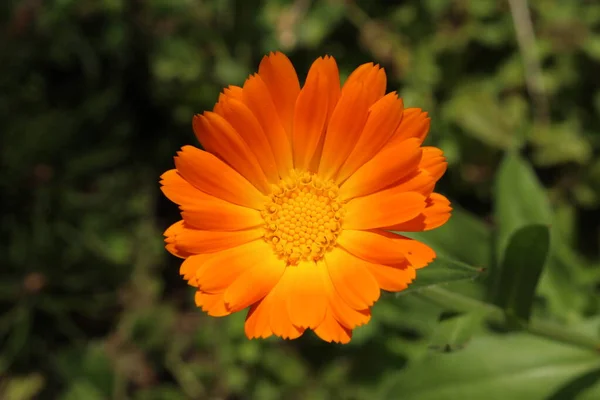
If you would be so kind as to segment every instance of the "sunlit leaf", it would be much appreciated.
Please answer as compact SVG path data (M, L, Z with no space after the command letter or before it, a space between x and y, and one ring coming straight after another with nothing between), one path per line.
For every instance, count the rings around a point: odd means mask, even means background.
M584 350L523 334L480 336L476 338L462 351L449 354L433 354L426 359L412 364L389 380L389 384L382 392L380 398L390 399L399 398L410 400L484 399L497 400L565 399L572 398L590 400L600 398L600 359L596 352ZM576 380L586 378L580 385L574 384Z

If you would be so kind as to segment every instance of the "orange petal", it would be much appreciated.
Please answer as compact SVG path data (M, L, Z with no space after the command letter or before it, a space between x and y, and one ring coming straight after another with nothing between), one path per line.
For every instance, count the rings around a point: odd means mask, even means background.
M274 334L285 339L294 339L300 336L304 333L305 329L295 326L292 322L287 301L293 282L289 278L293 275L285 273L283 275L275 287L265 298L263 302L266 300L270 305L269 314L270 312L270 328Z
M432 176L435 181L439 180L445 172L447 167L447 163L442 151L438 148L434 147L423 147L423 156L419 167L426 170Z
M216 155L228 164L264 193L270 193L270 185L258 161L248 145L230 123L221 116L213 112L206 112L202 115L196 115L193 119L193 129L198 139L206 150Z
M369 105L366 95L366 89L361 81L349 85L346 84L339 100L333 112L327 128L327 132L324 141L324 145L319 167L319 174L327 179L331 179L336 173L345 161L353 149L359 138L367 119Z
M394 143L403 141L410 138L417 138L422 143L426 137L430 127L430 119L427 113L418 108L409 108L404 110L402 121L394 133L388 145L392 145Z
M380 191L379 193L385 193L386 196L394 196L406 192L417 192L423 194L424 196L428 196L432 193L435 186L435 181L431 175L426 171L422 169L414 171L397 182L394 183L390 186Z
M224 89L222 93L219 96L219 98L213 109L214 112L218 114L223 116L223 103L231 99L235 99L243 102L243 92L242 88L238 86L230 85L229 87Z
M377 233L391 237L399 251L403 253L411 266L417 269L424 267L434 260L436 257L435 251L423 243L413 239L383 231L377 229ZM389 265L399 264L397 263L386 263Z
M328 78L325 71L323 58L319 58L313 64L307 77L306 82L299 95L295 107L292 140L293 155L295 168L299 169L308 170L312 159L326 127L329 103L329 97L327 93L329 85Z
M176 236L185 230L186 228L183 220L181 220L168 227L163 234L165 237L165 248L172 254L178 257L182 258L186 258L193 254L178 248L175 241Z
M324 130L321 135L311 159L307 167L308 170L314 172L318 171L319 165L323 152L323 148L326 135L326 131L329 121L336 106L339 100L341 91L340 86L340 82L339 71L335 59L330 56L325 56L321 64L322 66L320 72L326 77L327 87L323 95L327 97L327 114L324 126Z
M386 193L386 195L391 196L401 192L414 191L422 194L428 196L433 192L436 182L446 170L447 163L440 150L436 148L422 147L423 155L419 164L418 170L413 172L396 182L391 186L381 191Z
M213 112L220 115L224 117L225 110L224 109L224 104L230 100L234 100L243 101L243 92L242 88L238 86L230 85L229 87L224 89L222 93L219 94L218 100L213 109Z
M358 326L365 324L369 321L371 316L370 309L357 310L349 306L347 302L342 298L336 290L330 278L325 280L325 285L328 297L328 301L329 307L335 318L344 326L350 329L353 329Z
M277 118L277 111L268 89L260 76L254 75L247 79L243 88L243 101L254 114L266 135L274 155L280 177L287 177L293 168L292 152L291 143L279 118Z
M269 182L274 183L279 182L279 175L275 159L270 145L265 133L257 119L252 112L242 101L235 99L228 99L223 101L223 105L221 114L231 125L236 130L255 156Z
M249 339L258 338L265 338L270 337L273 333L270 327L270 303L263 298L263 299L251 306L248 312L245 323L245 334Z
M390 230L409 232L416 232L434 229L446 223L450 217L452 208L448 199L442 195L437 193L432 193L426 201L427 206L418 216L408 221L389 227Z
M241 175L211 153L206 152L191 146L184 146L175 159L175 163L178 171L183 178L202 191L230 202L236 204L261 210L264 205L266 198L251 184Z
M204 292L214 293L224 291L245 272L261 263L272 254L272 250L264 240L257 240L222 251L218 252L204 262L201 268L197 272L198 287Z
M182 177L176 169L171 169L162 174L160 178L161 190L169 200L179 205L190 204L194 204L198 196L203 193Z
M225 292L225 302L228 309L235 312L250 306L263 298L270 292L280 279L284 272L285 268L285 262L277 258L270 248L263 250L260 255L261 261L250 267L237 278L228 288Z
M327 111L326 120L324 126L324 130L321 135L314 152L311 160L307 168L311 171L316 172L322 155L324 142L326 135L326 129L332 114L340 97L341 90L340 85L339 71L335 59L330 56L326 56L316 61L312 65L319 64L319 68L315 67L314 71L318 72L326 81L326 88L322 95L327 97ZM311 74L312 67L309 71L309 77Z
M387 83L386 76L384 69L379 66L372 63L367 63L360 66L353 71L347 79L342 90L343 92L357 83L362 83L365 89L364 98L368 105L369 106L373 104L385 95L386 87Z
M388 196L379 192L367 196L352 199L345 207L346 213L343 220L343 228L362 230L392 226L408 221L416 217L425 209L426 203L426 198L421 194L414 192L408 192L400 193L394 196Z
M366 163L348 178L343 184L340 189L340 196L345 199L362 196L375 192L390 185L415 171L421 158L422 153L417 139L410 139L403 142L398 143L394 146L387 147Z
M330 56L324 56L321 71L327 79L328 86L326 92L324 93L328 98L328 108L327 121L328 121L335 108L340 97L341 92L339 72L337 64L334 58Z
M315 262L302 262L297 266L288 266L285 273L286 277L289 281L289 291L287 294L287 302L288 312L291 320L294 325L300 328L309 328L314 329L320 324L324 317L327 306L327 296L325 286L324 279L328 279L326 267L323 263L316 264Z
M261 238L264 234L264 230L262 227L239 231L206 231L195 229L184 222L180 221L165 231L166 243L174 245L178 252L182 252L189 255L196 254L211 253L231 248Z
M208 199L199 206L186 206L182 207L183 212L181 214L184 220L192 226L199 229L216 231L217 230L227 231L244 230L256 227L264 224L264 221L258 211L248 208L235 205L207 195Z
M228 315L231 313L225 306L223 298L223 293L205 293L201 291L197 291L195 295L195 299L196 305L206 312L211 316L215 317L219 317Z
M228 87L224 89L223 93L230 98L235 99L242 101L243 97L243 90L241 87L233 85L229 85Z
M379 264L375 264L369 263L368 266L369 270L376 280L381 289L391 292L397 292L406 289L411 282L416 278L416 269L407 263L395 266L390 266Z
M300 92L300 86L296 72L290 60L283 54L279 52L275 52L263 57L258 70L259 75L266 85L275 105L280 120L287 133L289 139L291 139L294 110L297 97Z
M370 107L369 115L362 133L352 152L340 170L336 179L338 184L345 180L360 167L375 156L384 146L388 141L400 123L402 118L403 104L402 99L398 98L396 93L392 92L382 98Z
M370 309L356 310L349 306L341 297L337 296L335 300L330 300L330 309L336 319L344 326L350 329L367 324L371 318L371 313Z
M183 275L184 280L188 281L189 284L193 286L198 286L196 279L196 275L207 259L211 257L212 253L204 254L192 255L184 260L180 267L180 275Z
M337 321L333 315L332 311L328 309L323 320L322 320L320 324L314 331L321 339L327 342L333 342L345 344L351 340L352 334L351 330L343 326Z
M337 247L326 255L325 260L331 280L336 291L345 302L351 307L359 310L369 308L379 297L380 291L376 281L369 272L362 260Z
M161 177L161 189L167 198L182 206L184 220L195 228L207 230L219 230L224 231L248 229L265 223L257 210L233 204L221 199L207 194L196 188L184 179L181 176L175 169L165 172Z
M338 244L353 255L367 261L378 264L393 265L400 264L406 261L407 258L399 245L404 243L402 237L391 233L379 230L368 231L350 230L343 230L337 241Z

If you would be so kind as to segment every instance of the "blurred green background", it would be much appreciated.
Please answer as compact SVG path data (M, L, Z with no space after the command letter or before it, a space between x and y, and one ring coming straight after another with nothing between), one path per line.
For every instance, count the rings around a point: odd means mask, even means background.
M321 1L299 0L6 0L0 4L0 235L0 398L9 400L184 399L600 399L600 5L597 1L525 0ZM438 189L452 200L457 211L446 226L419 236L444 256L484 269L481 277L449 276L451 283L432 285L397 296L387 295L374 307L372 323L357 330L350 345L323 344L310 333L295 341L247 341L243 331L244 314L212 319L194 307L193 292L178 275L179 261L163 250L162 231L178 218L178 209L159 193L158 176L172 166L172 157L181 145L196 144L191 128L192 115L212 108L222 87L241 83L256 69L262 56L275 49L289 54L302 80L313 59L326 53L335 56L344 77L360 63L375 61L386 68L389 90L398 90L407 106L425 108L433 119L428 143L444 149L450 166ZM498 288L499 261L511 233L530 222L551 225L552 245L538 284L536 277L524 281L530 293L532 326L491 323L484 315L491 292L509 290L516 281ZM501 160L512 148L522 154Z

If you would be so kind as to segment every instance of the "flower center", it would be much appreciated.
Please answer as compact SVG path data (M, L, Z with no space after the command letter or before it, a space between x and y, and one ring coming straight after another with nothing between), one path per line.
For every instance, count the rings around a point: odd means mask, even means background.
M265 221L265 240L270 243L278 256L285 260L288 265L297 265L299 261L315 261L320 259L327 251L332 249L341 230L341 224L344 212L343 205L338 199L338 187L331 181L324 180L318 176L308 172L293 170L289 177L280 181L277 185L273 185L273 190L262 214Z

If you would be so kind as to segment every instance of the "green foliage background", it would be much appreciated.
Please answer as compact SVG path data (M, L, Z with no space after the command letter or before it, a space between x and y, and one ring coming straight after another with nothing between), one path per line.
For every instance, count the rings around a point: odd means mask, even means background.
M357 399L599 399L600 393L600 5L597 1L525 0L322 1L288 0L6 0L0 4L0 235L0 398L5 399ZM248 341L243 335L243 314L221 319L208 318L193 306L193 291L178 276L179 261L164 252L161 232L178 218L177 209L159 194L157 177L172 166L172 157L182 144L196 143L191 130L191 115L211 108L224 85L241 84L263 55L276 49L287 52L302 77L316 56L333 54L344 76L361 63L375 61L387 68L389 90L398 90L407 105L425 108L433 119L429 142L445 149L450 167L438 188L453 201L456 211L447 226L418 236L438 250L442 258L406 293L385 296L375 307L372 323L356 330L354 340L347 346L324 344L310 334L297 341Z

